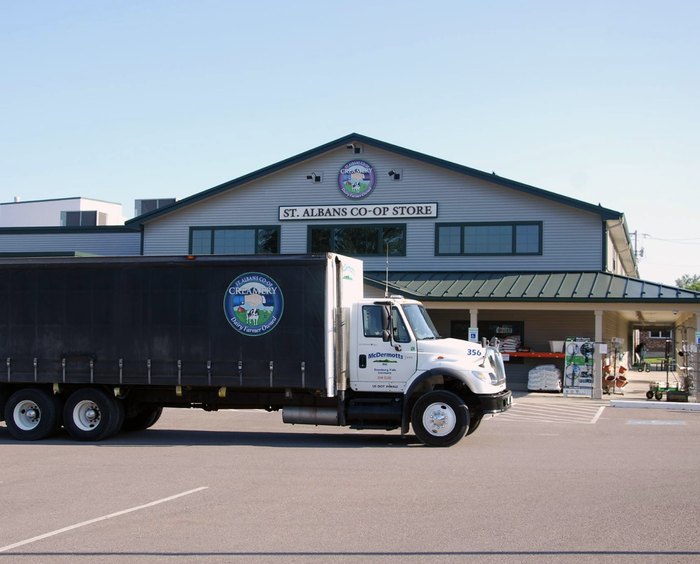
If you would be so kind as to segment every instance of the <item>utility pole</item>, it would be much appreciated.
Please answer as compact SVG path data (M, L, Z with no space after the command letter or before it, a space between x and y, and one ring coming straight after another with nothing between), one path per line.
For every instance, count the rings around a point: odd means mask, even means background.
M639 259L644 257L644 248L638 249L638 232L636 229L632 234L634 241L634 256L636 261L639 261ZM646 234L642 234L643 238Z

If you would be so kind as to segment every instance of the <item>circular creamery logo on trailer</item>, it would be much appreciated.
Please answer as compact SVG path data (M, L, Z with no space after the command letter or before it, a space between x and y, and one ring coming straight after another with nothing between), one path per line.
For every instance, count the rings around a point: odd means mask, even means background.
M243 335L252 336L258 336L266 334L273 330L279 322L283 314L284 304L283 294L278 284L270 277L262 273L250 272L241 275L234 279L228 287L224 297L224 310L227 320L234 329Z
M353 199L359 199L368 196L375 187L376 179L374 170L370 164L365 161L359 160L354 160L345 164L340 170L338 177L338 182L341 192L347 197Z

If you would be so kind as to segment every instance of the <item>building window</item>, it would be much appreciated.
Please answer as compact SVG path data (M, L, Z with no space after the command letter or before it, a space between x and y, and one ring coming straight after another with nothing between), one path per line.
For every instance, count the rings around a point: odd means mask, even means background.
M436 225L436 255L538 255L542 254L542 222L519 222L517 223L484 223L450 224Z
M406 226L402 224L393 224L389 225L371 225L309 226L308 231L308 248L311 253L336 252L347 255L366 256L382 256L387 253L392 256L404 256L406 252Z
M654 330L648 332L649 338L656 339L663 339L668 340L672 339L672 334L671 330Z
M61 226L70 227L94 226L107 224L107 217L106 213L95 211L61 211Z
M249 254L279 254L279 227L190 227L190 253L195 255L220 254L244 255Z

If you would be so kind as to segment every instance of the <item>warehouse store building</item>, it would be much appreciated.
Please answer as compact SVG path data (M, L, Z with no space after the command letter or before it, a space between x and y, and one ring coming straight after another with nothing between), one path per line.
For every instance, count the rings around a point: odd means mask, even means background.
M300 254L332 251L364 259L367 295L401 294L424 301L442 335L470 339L499 337L507 346L509 387L525 389L530 369L541 363L564 363L556 344L574 336L600 345L595 370L600 375L608 355L615 354L615 362L629 362L639 329L672 332L676 347L692 342L700 328L700 293L640 280L624 213L568 197L357 134L349 135L129 220L119 229L112 228L102 252L95 245L97 227L83 234L75 229L61 238L22 228L0 229L0 254L77 253L90 244L89 253L164 255L243 254Z

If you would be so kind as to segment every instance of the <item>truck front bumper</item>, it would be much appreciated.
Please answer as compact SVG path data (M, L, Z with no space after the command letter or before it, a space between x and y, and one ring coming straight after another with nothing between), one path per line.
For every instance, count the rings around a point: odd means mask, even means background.
M479 395L484 415L485 414L490 414L503 412L509 409L512 404L512 394L510 390L507 389L496 394Z

